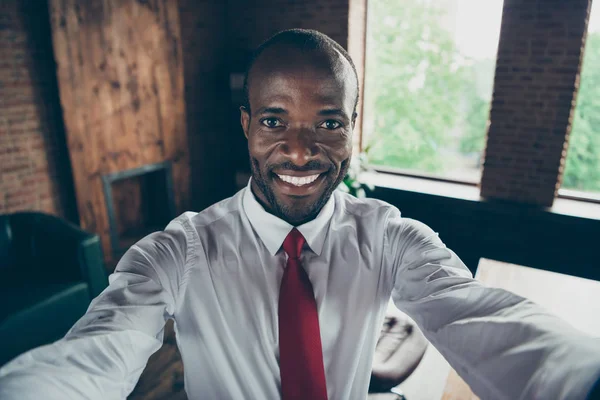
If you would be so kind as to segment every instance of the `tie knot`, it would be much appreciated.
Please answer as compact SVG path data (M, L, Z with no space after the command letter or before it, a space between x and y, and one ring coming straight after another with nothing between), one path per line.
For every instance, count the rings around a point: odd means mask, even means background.
M284 240L283 245L284 250L287 254L289 258L298 259L300 256L302 248L305 242L305 239L301 233L295 228L293 228Z

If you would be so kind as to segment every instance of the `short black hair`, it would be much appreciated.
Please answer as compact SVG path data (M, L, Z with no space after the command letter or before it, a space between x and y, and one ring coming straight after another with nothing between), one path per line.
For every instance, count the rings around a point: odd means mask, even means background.
M354 63L348 52L337 42L328 36L316 30L300 29L289 29L277 33L265 41L258 47L253 52L247 64L244 77L243 94L243 106L250 111L248 85L250 71L261 54L269 48L277 44L284 43L303 50L321 50L329 54L334 53L336 49L350 64L354 73L356 81L357 94L354 109L355 113L358 102L359 92L359 81L357 71Z

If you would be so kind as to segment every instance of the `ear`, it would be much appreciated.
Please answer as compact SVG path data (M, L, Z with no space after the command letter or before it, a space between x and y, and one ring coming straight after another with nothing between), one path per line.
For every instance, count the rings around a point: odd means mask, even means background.
M249 111L246 107L242 106L240 108L240 122L246 138L248 139L249 135L250 116Z

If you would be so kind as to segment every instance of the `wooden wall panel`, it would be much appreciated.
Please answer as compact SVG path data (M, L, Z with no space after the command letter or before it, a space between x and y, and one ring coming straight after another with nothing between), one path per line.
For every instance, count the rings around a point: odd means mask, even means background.
M53 41L60 94L82 228L98 233L101 237L106 257L110 255L109 227L102 186L102 175L169 160L173 162L174 197L178 213L187 210L189 201L189 159L185 119L183 69L177 1L164 0L107 0L90 2L82 0L49 0Z

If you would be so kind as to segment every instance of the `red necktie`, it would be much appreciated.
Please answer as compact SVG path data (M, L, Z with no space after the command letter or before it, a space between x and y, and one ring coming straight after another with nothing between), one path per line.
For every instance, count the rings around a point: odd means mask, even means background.
M288 256L288 260L280 288L279 309L279 336L281 391L283 400L327 400L327 393L320 333L317 309L312 286L307 274L303 268L299 258L305 239L295 227L284 240L283 247Z

